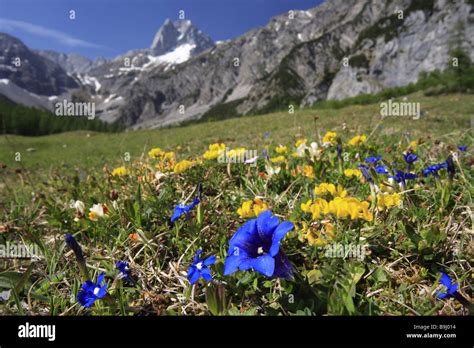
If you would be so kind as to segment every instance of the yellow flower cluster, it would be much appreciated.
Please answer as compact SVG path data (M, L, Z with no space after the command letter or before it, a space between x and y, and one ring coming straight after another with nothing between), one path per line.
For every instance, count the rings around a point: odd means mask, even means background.
M337 134L336 132L327 132L324 136L322 140L323 143L335 144L336 140Z
M250 200L243 202L242 207L238 208L237 212L241 217L245 218L256 217L260 215L260 213L264 212L264 211L268 210L268 205L260 199L255 197L254 201Z
M354 136L348 143L349 145L354 146L359 145L365 142L366 142L367 138L365 135L356 135L358 136Z
M355 198L351 197L337 197L329 202L320 198L313 201L309 200L305 203L300 204L303 212L310 213L312 214L312 220L320 219L322 215L332 215L341 219L349 218L353 220L360 219L371 221L373 220L373 214L368 210L369 206L369 203L365 201L362 202Z
M279 146L275 148L275 151L279 154L283 154L287 153L288 150L286 146L279 145Z
M148 156L152 158L157 158L161 157L164 153L164 151L160 148L153 148L148 152Z
M306 138L301 138L303 139L298 139L295 144L296 149L297 148L302 145L305 144L306 144L307 140Z
M281 155L276 157L270 158L270 161L273 163L280 163L285 162L285 157Z
M246 149L244 148L236 148L227 152L227 158L236 158L245 155Z
M128 175L128 170L123 166L116 168L112 171L112 176L123 176Z
M358 169L348 169L344 170L344 175L349 178L354 177L354 176L360 178L362 175L361 171Z
M377 210L382 211L392 207L398 206L401 204L402 200L401 201L401 196L399 193L389 194L379 193L377 196Z
M183 173L184 172L193 166L198 162L195 161L183 160L179 162L174 166L174 172L177 174Z
M340 185L337 186L337 188L334 184L328 183L321 183L319 186L315 187L314 192L317 196L323 196L329 194L330 194L334 197L346 197L347 195L347 191Z
M296 176L301 175L310 178L315 178L315 175L313 166L307 165L302 166L304 167L298 166L297 167L295 171L294 168L291 172L292 176Z
M323 222L324 226L324 230L316 230L314 227L310 226L305 222L303 222L301 231L303 232L303 235L310 245L317 246L325 246L329 241L333 240L335 236L334 231L334 227L331 223L327 222Z
M217 143L209 145L208 150L203 154L203 158L207 160L212 160L218 158L221 153L226 150L226 145L222 143L221 144Z

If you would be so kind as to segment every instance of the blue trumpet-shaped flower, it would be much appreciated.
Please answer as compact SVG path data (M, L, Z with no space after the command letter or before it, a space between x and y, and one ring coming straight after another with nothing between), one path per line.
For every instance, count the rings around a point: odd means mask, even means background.
M468 146L458 146L458 150L462 152L466 152L468 148Z
M293 268L285 254L280 248L280 243L287 233L294 228L293 223L286 221L281 223L277 217L274 217L270 211L265 211L256 218L248 221L238 229L230 241L229 246L228 256L225 261L224 270L224 275L230 275L239 269L243 271L252 269L268 277L277 277L287 279L292 279L293 272Z
M405 186L406 180L411 180L417 178L417 175L412 173L406 173L400 170L397 170L395 175L393 176L389 176L389 178L392 178L399 183L400 183L404 186Z
M459 283L454 283L449 276L444 273L441 273L442 275L440 279L440 283L446 287L446 292L442 292L438 290L436 292L437 296L435 296L439 299L442 299L447 297L454 296L457 291L459 287Z
M444 168L445 170L447 167L447 163L445 162L429 166L428 168L424 170L423 175L424 177L428 176L429 174L433 174L436 178L437 177L439 176L438 172L439 170Z
M83 283L79 292L77 296L77 300L80 305L89 308L95 301L104 297L107 293L106 291L107 287L107 283L101 285L104 279L104 271L98 276L97 283L91 282L93 281L88 280Z
M416 154L412 153L407 153L405 154L404 155L404 159L406 163L411 164L418 160L418 156Z
M382 156L376 156L374 157L369 157L365 159L365 163L366 162L370 164L373 164L375 167L379 161L382 160Z
M180 204L175 207L171 220L172 223L176 221L181 215L189 213L191 209L195 206L200 203L200 202L199 198L196 198L191 204L187 205Z
M119 275L120 279L124 279L125 281L132 282L131 273L130 275L131 270L128 263L123 261L118 261L116 265L117 269L121 272L120 273Z
M77 261L81 263L84 262L84 258L82 250L80 246L77 242L75 238L70 234L66 234L65 239L66 243L73 251L76 257Z
M196 283L201 277L208 281L212 281L212 276L208 267L214 264L217 260L216 256L210 256L205 259L200 259L198 255L202 254L202 250L198 250L194 257L194 261L189 267L187 276L191 284Z
M386 166L384 166L380 165L375 168L376 173L381 174L389 174L389 172Z
M369 184L373 184L373 180L371 176L368 167L364 165L359 165L358 167L360 170L362 174L365 179Z
M446 161L445 161L449 179L451 180L454 178L455 172L455 167L452 155L449 155Z

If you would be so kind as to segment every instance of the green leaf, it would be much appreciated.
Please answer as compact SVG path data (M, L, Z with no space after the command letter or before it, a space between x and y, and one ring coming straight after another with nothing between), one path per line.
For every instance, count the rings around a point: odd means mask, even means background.
M0 288L2 288L13 289L18 282L19 282L23 275L22 273L16 272L4 272L0 273Z
M322 276L322 272L319 270L315 269L310 271L306 274L306 275L309 284L312 285L320 282Z

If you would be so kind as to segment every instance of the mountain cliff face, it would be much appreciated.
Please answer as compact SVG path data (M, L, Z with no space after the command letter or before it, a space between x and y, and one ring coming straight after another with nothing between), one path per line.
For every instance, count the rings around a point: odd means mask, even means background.
M59 53L54 51L48 50L35 50L34 52L56 63L65 71L69 74L79 73L83 73L90 69L95 63L88 58L81 55L72 53L72 54Z
M172 22L171 20L167 19L161 28L160 28L155 37L150 48L150 53L155 56L163 55L170 52L183 45L190 46L192 55L197 54L215 45L211 38L193 25L190 20L183 20Z
M197 118L216 107L240 114L269 111L291 103L295 105L310 105L319 100L330 99L340 99L364 93L376 92L387 87L402 86L417 80L420 72L445 69L449 61L450 45L457 23L464 23L465 31L464 47L474 60L473 6L467 2L442 0L397 0L393 1L367 0L332 0L308 11L297 11L272 18L267 26L253 30L236 39L222 43L167 71L157 68L151 69L145 76L133 82L133 87L115 91L128 101L108 115L130 126L139 127L158 127Z
M61 66L51 60L47 59L32 51L19 40L7 34L0 33L0 80L7 80L18 87L34 94L47 96L56 95L63 93L67 90L79 87L75 80L64 71Z
M130 51L112 60L97 62L82 70L66 68L81 86L81 94L96 102L96 111L102 119L111 122L118 121L130 127L160 127L202 117L217 111L235 115L269 111L290 105L307 106L324 99L340 99L364 93L372 93L388 87L402 86L415 81L421 72L445 69L450 61L449 54L454 37L460 35L459 27L463 26L461 43L474 61L474 8L472 0L329 0L317 7L306 11L292 11L272 18L266 26L254 29L237 38L216 44L189 21L166 21L154 37L150 48Z

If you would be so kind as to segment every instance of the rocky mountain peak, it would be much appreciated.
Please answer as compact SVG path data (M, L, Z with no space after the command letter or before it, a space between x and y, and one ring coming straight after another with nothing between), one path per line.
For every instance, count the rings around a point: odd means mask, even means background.
M214 46L214 43L209 36L194 26L190 20L179 20L174 22L167 18L155 36L150 48L151 52L154 56L159 56L174 51L178 47L186 44L193 47L193 51L192 54L196 54Z

